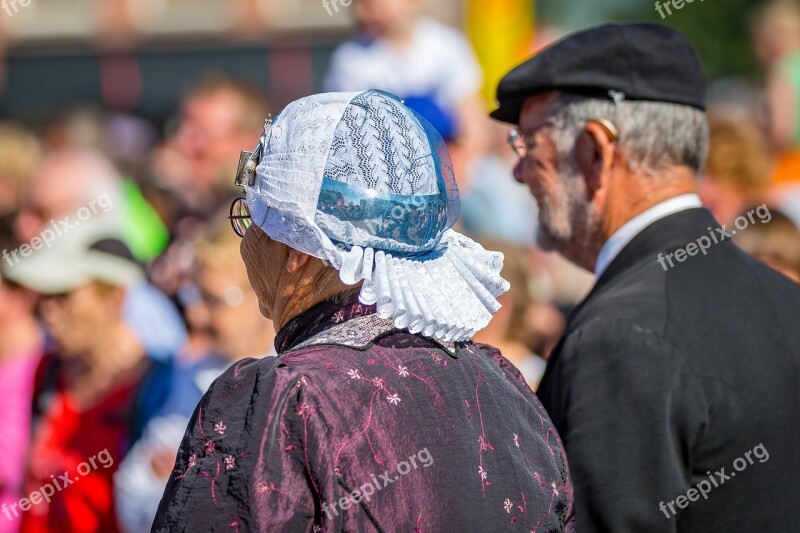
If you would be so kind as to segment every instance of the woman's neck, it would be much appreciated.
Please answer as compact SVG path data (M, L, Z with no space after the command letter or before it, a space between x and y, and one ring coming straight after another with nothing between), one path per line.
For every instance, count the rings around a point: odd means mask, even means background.
M324 283L321 287L315 282L313 276L304 277L300 282L284 292L284 298L277 302L276 308L272 315L275 331L280 331L289 321L316 305L332 298L338 294L348 290L360 287L361 283L354 286L348 286L342 283L336 273L328 283Z

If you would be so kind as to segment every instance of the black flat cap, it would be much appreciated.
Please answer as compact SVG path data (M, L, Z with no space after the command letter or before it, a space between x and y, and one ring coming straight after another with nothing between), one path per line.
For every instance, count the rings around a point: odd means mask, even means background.
M614 91L615 98L656 101L682 104L705 110L705 78L701 62L694 48L683 33L667 25L651 23L603 25L569 35L512 70L500 81L497 91L498 108L490 114L491 118L514 124L518 123L523 102L528 97L543 91L560 90L565 92L612 98L609 91Z

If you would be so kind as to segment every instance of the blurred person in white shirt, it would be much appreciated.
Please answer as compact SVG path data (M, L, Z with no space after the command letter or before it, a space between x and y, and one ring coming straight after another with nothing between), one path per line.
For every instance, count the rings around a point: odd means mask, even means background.
M486 142L484 131L487 123L483 115L486 107L479 94L482 82L482 72L470 43L461 32L424 15L426 0L356 0L353 7L359 28L359 37L341 45L334 54L325 82L325 89L331 91L356 91L374 88L384 90L405 98L429 99L452 117L456 127L455 136L461 149L469 156L484 151Z

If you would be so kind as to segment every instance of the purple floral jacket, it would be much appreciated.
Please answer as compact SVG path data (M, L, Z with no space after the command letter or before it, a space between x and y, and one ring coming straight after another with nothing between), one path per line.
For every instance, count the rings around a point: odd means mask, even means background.
M513 531L536 532L575 531L572 488L563 446L546 412L513 366L492 347L470 343L449 345L396 329L375 315L375 308L354 302L339 306L326 301L301 314L284 327L276 339L277 357L242 360L217 380L195 409L154 522L153 531L186 532L207 531Z

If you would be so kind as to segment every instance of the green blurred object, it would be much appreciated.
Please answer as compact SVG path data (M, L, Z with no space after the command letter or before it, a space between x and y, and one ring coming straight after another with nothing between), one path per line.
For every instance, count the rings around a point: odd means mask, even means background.
M709 82L729 77L742 77L752 80L760 78L761 73L753 53L749 30L749 15L753 7L765 3L760 0L684 0L682 9L671 8L672 15L661 17L655 8L655 1L623 0L611 0L589 3L585 0L540 0L536 6L545 22L574 30L607 22L651 21L672 25L685 33L697 49L703 61ZM661 5L669 0L660 0ZM664 54L669 54L670 50L664 50Z
M672 10L673 14L663 19L656 13L651 3L644 3L651 20L671 25L683 31L696 47L704 63L708 82L722 78L739 76L750 79L757 79L761 75L754 55L750 36L749 15L753 7L764 2L753 0L696 1L692 3L685 3L681 10Z
M134 181L126 178L122 180L121 189L124 206L124 214L122 218L123 230L127 243L136 259L143 262L147 262L157 257L167 246L169 239L169 232L154 209L141 193L140 189Z
M795 52L787 55L780 60L778 64L778 72L784 76L785 80L789 83L795 98L800 98L800 52ZM796 146L800 146L800 109L794 109L795 121L795 128L793 134L793 139Z

